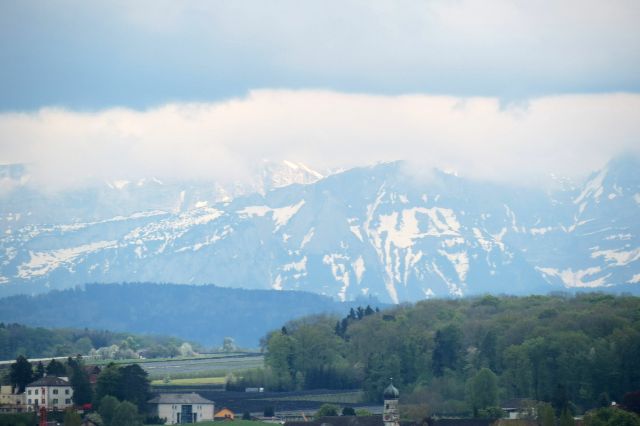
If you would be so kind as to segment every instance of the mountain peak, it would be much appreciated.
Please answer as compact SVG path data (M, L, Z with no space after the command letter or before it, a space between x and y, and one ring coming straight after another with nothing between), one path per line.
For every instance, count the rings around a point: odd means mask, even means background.
M308 167L292 161L265 162L255 187L261 190L247 195L229 194L223 203L210 200L217 188L162 185L128 185L124 191L108 191L99 197L88 192L61 201L70 203L80 217L79 206L96 208L95 199L120 207L114 200L150 197L148 205L164 203L163 193L170 208L124 213L105 218L92 218L93 210L78 220L41 225L21 226L28 209L0 214L5 231L0 247L5 256L0 266L0 282L10 287L48 285L55 288L93 282L133 281L212 282L227 286L313 291L347 301L363 295L398 302L436 296L457 296L487 292L526 294L564 288L625 286L625 290L634 290L640 282L639 225L637 219L640 208L640 177L625 159L613 162L581 185L572 200L566 195L480 182L437 171L422 178L401 160L352 169L320 179Z

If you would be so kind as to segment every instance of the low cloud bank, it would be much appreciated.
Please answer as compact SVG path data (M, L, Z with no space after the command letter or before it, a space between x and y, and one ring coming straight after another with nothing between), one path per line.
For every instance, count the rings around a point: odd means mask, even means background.
M525 104L502 105L497 98L464 98L422 95L390 96L361 95L324 91L256 90L246 97L214 103L169 104L143 111L119 108L88 113L61 109L46 108L32 113L0 113L0 164L22 163L27 165L31 184L50 191L85 186L104 180L154 177L167 180L210 179L225 182L248 179L253 168L263 159L300 161L319 169L346 168L383 161L404 159L421 169L436 167L473 178L522 184L536 184L546 180L550 173L572 177L580 177L600 167L611 158L622 153L640 154L640 94L567 95L532 99Z

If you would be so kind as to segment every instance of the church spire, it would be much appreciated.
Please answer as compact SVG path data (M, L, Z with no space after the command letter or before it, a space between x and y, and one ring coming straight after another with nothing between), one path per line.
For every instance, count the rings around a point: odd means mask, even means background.
M393 385L393 380L391 377L390 383L385 389L383 393L384 401L383 420L385 426L399 426L399 415L398 406L399 392L397 388Z

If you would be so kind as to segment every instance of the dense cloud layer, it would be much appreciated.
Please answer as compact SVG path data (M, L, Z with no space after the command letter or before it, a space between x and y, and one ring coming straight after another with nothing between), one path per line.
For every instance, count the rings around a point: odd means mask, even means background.
M520 99L532 96L574 93L639 92L640 86L640 3L636 0L544 0L368 1L352 0L308 1L289 0L269 2L235 0L225 1L119 0L106 2L21 0L0 3L0 110L31 109L54 105L76 108L101 108L119 106L142 108L177 101L212 101L242 95L256 88L323 88L342 92L387 94L426 93L459 96L493 96L505 99Z
M253 167L263 159L301 161L320 169L349 167L397 159L409 160L420 169L431 167L456 170L460 174L476 178L532 184L546 181L549 173L572 176L583 175L601 166L610 158L624 152L640 153L640 94L616 94L542 97L524 104L502 105L497 98L464 98L417 95L405 96L354 95L327 91L262 90L252 92L246 97L215 103L189 104L169 104L144 111L119 108L93 112L84 112L47 108L31 113L0 113L0 163L27 163L33 184L51 189L81 186L106 179L134 179L151 176L166 180L200 178L230 181L246 178Z

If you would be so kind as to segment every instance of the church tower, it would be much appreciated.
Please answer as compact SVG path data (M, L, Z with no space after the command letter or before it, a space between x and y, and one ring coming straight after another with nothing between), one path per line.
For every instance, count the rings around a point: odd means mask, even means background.
M389 385L384 391L383 398L384 396L384 405L383 416L384 426L399 426L399 416L398 405L399 393L398 389L394 387L392 381Z

